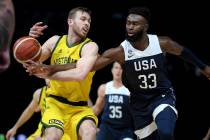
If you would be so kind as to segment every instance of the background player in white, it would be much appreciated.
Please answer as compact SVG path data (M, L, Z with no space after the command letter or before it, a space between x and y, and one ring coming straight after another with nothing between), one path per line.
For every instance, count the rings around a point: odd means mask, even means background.
M97 116L103 111L101 118L100 130L97 134L97 140L132 140L133 138L133 128L130 110L129 107L130 93L128 89L122 84L122 70L121 66L118 62L114 62L111 71L113 78L113 80L104 84L100 85L99 89L98 90L98 97L94 106L93 107L94 112Z

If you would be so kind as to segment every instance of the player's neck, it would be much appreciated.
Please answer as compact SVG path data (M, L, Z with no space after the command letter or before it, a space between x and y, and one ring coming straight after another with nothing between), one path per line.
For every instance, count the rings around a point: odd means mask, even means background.
M67 37L68 45L72 46L73 45L79 44L81 42L82 38L76 35L70 34L69 33Z
M132 43L135 48L142 51L146 49L147 48L149 44L149 40L147 34L144 34L141 39L140 39L137 41L133 43Z
M113 80L113 86L116 88L118 88L122 86L123 85L121 80Z

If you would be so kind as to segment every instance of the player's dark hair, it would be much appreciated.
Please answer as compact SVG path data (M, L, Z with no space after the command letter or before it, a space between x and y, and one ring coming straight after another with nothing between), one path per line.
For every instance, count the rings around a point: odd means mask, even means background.
M76 12L78 11L85 12L89 14L91 17L91 12L92 14L91 10L85 7L75 7L77 8L73 8L72 11L71 9L68 15L68 18L73 18Z
M148 22L149 22L151 18L151 14L149 9L146 7L134 7L130 9L128 13L129 14L135 14L143 16Z

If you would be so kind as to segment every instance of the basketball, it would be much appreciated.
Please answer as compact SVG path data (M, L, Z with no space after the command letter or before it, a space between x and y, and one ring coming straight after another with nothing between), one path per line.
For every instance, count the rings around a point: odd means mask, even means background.
M14 43L13 50L13 54L15 59L20 63L22 63L27 62L31 60L36 61L38 60L41 54L41 46L39 42L34 38L27 36L25 36L20 38Z

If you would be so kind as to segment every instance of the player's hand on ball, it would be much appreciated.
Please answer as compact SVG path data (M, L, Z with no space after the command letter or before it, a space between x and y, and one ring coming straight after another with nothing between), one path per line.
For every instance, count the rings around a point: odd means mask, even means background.
M30 37L37 38L41 36L42 34L43 36L43 32L48 26L47 25L43 25L42 26L43 22L38 22L31 27L33 28L30 28L29 35Z

